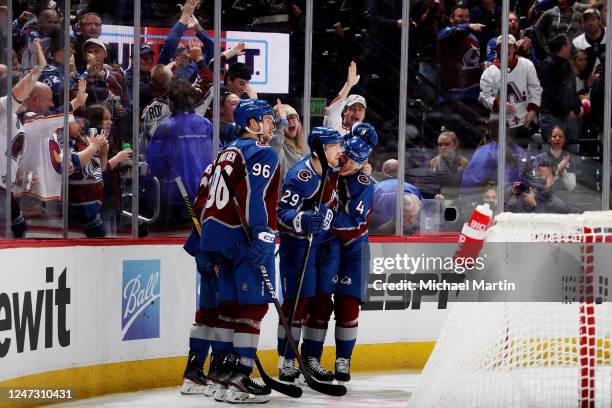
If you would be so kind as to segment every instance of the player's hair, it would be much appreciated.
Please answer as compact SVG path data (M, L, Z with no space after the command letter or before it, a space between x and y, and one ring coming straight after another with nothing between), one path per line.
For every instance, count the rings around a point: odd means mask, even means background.
M189 81L183 80L174 80L170 85L168 97L174 108L174 110L193 111L197 98L197 92Z
M565 46L570 43L569 37L566 34L562 33L561 34L557 34L548 40L548 47L551 54L556 54Z
M224 84L227 84L231 80L238 78L249 81L251 80L252 76L250 68L244 63L237 62L231 65L226 72L224 78Z

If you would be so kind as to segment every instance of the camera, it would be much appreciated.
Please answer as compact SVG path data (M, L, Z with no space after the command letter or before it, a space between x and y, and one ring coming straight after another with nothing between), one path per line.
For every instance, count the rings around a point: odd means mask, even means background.
M517 185L516 190L517 194L521 194L529 192L531 188L528 184L524 182L521 182Z

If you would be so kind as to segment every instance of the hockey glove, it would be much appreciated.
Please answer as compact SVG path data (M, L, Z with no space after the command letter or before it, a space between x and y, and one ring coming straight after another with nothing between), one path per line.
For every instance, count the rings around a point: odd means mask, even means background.
M321 232L323 228L324 216L322 213L313 211L306 211L298 213L293 222L296 232L300 233L317 234Z
M249 251L249 262L252 267L258 268L262 265L265 265L270 258L274 256L276 235L268 228L253 230L252 235L252 242Z
M212 261L208 255L204 252L197 250L195 256L195 258L198 272L203 275L207 274L211 274L213 271L213 265Z

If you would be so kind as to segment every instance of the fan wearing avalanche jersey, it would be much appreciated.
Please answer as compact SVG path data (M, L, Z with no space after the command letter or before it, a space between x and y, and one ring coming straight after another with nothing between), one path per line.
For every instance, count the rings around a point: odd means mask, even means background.
M226 354L216 373L209 373L209 380L215 383L215 400L237 403L265 402L269 400L271 390L250 379L256 353L262 319L267 311L271 296L264 283L260 269L264 266L270 276L274 276L275 266L274 257L280 172L277 153L268 145L274 127L272 106L262 101L252 100L241 100L234 112L234 119L240 137L227 145L217 158L210 181L208 198L205 204L200 251L208 256L218 272L218 322L215 329L214 343L216 351ZM249 228L251 245L241 224L241 218ZM234 193L239 208L234 207L230 191Z
M306 267L295 316L292 325L293 338L299 341L302 323L308 311L309 303L319 301L314 297L322 282L330 282L337 273L338 254L332 251L330 245L333 239L330 229L337 200L338 160L341 154L340 147L342 137L338 131L328 127L322 126L313 129L306 140L312 154L306 156L290 169L285 178L278 207L280 242L280 270L283 299L283 311L286 317L290 318L294 302L296 289L301 272L302 262L308 242L308 235L313 233L313 239ZM294 365L295 356L291 348L286 348L286 333L279 323L278 336L278 351L282 364L279 376L282 381L293 382L297 376L297 370ZM320 362L303 354L304 362L315 379L317 375ZM323 169L316 152L324 149L328 165ZM319 200L319 188L321 183L325 183L319 212L314 210Z
M320 360L329 320L333 309L336 322L335 329L336 355L335 366L335 375L324 369L328 378L343 382L350 381L350 360L356 341L360 304L364 299L369 271L370 253L368 241L368 218L373 201L374 185L369 176L364 174L363 169L374 145L378 142L377 134L373 126L367 123L356 123L349 134L345 135L342 147L344 153L340 160L338 188L339 205L332 227L339 254L340 263L336 278L330 283L319 288L317 295L318 301L311 305L308 317L304 325L304 339L303 352ZM330 298L334 295L333 307Z

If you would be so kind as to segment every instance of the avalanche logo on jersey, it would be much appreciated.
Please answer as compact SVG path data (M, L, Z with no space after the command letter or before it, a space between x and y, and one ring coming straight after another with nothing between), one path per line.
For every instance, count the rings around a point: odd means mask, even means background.
M25 133L21 132L17 135L16 135L12 142L11 147L11 155L13 159L17 159L20 157L24 150L25 142Z
M312 174L309 170L305 169L303 169L298 172L298 178L302 181L306 182L310 180L312 178Z
M100 161L100 157L94 156L87 164L82 167L82 172L85 177L89 179L98 180L102 180L102 171Z
M358 182L364 185L368 185L370 184L370 180L368 176L362 174L357 177Z
M49 138L49 146L50 162L53 168L59 175L63 172L61 167L62 163L61 148L59 144L52 135Z
M470 45L470 47L463 57L463 70L480 69L480 49L478 45L478 41L474 35L470 34L467 39Z
M123 264L122 307L122 341L141 339L159 338L160 330L160 260L125 260Z
M527 96L525 91L521 91L514 81L507 82L507 102L515 104L522 103L527 101ZM499 96L499 91L498 94Z

